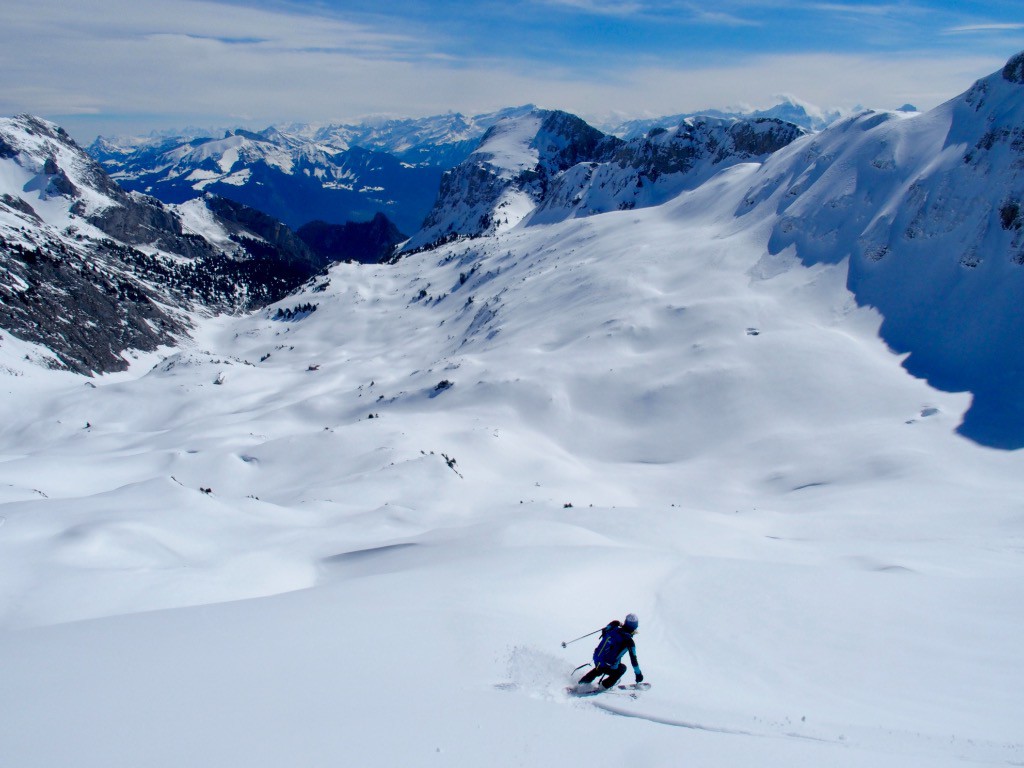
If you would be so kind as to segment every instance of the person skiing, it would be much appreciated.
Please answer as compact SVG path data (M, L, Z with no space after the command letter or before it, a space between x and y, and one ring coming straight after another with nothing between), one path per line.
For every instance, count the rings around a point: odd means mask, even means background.
M594 651L593 658L594 667L580 678L579 685L590 684L601 677L605 678L598 684L607 689L612 688L626 672L626 665L620 661L628 651L636 683L642 683L644 678L638 663L635 644L633 637L638 628L638 617L632 613L626 616L624 621L613 620L601 630L601 639Z

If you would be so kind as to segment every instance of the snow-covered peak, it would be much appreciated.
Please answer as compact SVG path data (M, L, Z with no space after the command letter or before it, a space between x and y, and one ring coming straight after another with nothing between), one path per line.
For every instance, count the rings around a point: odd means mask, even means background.
M0 192L30 208L52 223L66 226L72 214L83 216L93 215L121 202L123 194L109 179L98 163L88 157L67 133L56 124L31 115L20 115L12 118L0 118Z
M411 238L405 247L411 250L460 236L474 236L501 231L515 226L527 216L543 198L549 186L558 175L579 163L608 160L621 141L605 135L578 117L561 111L532 109L524 113L503 118L489 129L474 152L461 164L444 175L438 197L420 232Z
M538 151L535 145L543 120L542 113L532 112L519 118L506 118L490 128L481 141L480 146L470 155L470 162L488 164L509 179L525 170L533 170L538 164Z
M487 129L500 120L528 113L533 107L519 107L468 117L456 113L416 119L374 119L355 124L292 124L272 126L258 133L236 129L220 137L140 140L134 138L96 140L90 149L120 183L176 204L211 191L262 209L296 227L315 219L336 222L367 219L382 211L407 232L418 229L433 203L442 173L469 156Z
M292 171L293 159L288 149L268 139L249 132L237 131L219 139L203 140L183 145L167 153L165 157L177 166L190 172L197 168L213 170L226 174L241 170L258 162L281 169L285 174Z
M357 146L393 154L408 159L446 146L478 141L487 130L501 120L525 115L534 110L533 104L469 116L454 112L420 118L370 117L356 123L344 123L321 125L293 124L279 127L286 135L302 137L306 140L319 142L340 150Z
M778 104L766 109L739 109L733 110L711 109L650 118L631 119L623 121L611 121L602 128L611 134L629 140L643 137L656 128L670 130L688 118L735 118L749 120L755 120L764 118L781 120L798 126L810 132L820 131L845 114L842 110L822 108L791 96L784 96Z

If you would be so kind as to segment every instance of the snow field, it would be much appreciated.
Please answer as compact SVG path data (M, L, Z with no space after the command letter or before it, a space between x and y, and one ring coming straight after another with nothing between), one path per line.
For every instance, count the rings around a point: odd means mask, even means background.
M1015 454L979 448L953 433L970 400L912 379L877 337L880 317L845 292L843 265L802 266L787 253L766 255L767 227L738 233L721 226L741 202L714 182L659 208L512 230L500 237L456 243L385 267L344 266L280 306L316 302L317 311L296 322L270 321L274 309L245 318L200 319L194 346L96 383L27 367L1 344L2 364L25 375L5 378L0 410L0 649L11 664L0 690L0 737L10 765L362 765L595 765L934 766L1022 762L1020 697L1021 487ZM589 658L592 639L559 645L630 611L640 614L639 655L651 691L580 701L563 697L568 671Z

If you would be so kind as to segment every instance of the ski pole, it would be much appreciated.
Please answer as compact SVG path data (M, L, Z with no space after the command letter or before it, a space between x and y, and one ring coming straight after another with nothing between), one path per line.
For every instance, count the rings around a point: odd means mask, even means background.
M582 636L569 641L562 641L561 645L564 649L569 644L601 632L603 628L602 628L589 633Z

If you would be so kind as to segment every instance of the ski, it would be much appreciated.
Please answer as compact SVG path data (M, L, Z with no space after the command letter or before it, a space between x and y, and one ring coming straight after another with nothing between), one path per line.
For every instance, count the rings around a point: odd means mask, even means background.
M626 684L622 684L617 686L619 690L636 691L644 691L651 688L651 683L647 682L640 682L642 683Z
M607 689L600 685L588 684L577 684L566 688L565 690L568 695L576 697L587 697L597 695L602 693L619 691L628 692L630 696L635 698L637 692L650 689L651 684L647 682L642 683L626 684L619 685L611 689Z
M568 695L578 697L584 697L596 695L607 691L603 686L584 683L579 683L568 687L565 690Z

